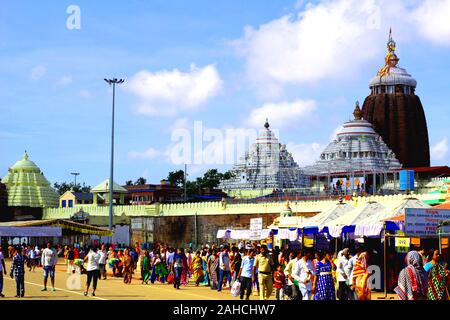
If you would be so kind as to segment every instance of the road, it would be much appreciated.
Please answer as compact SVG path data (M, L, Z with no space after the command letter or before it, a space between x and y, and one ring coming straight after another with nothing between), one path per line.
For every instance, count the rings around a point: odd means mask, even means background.
M55 292L51 291L50 278L48 285L48 291L40 291L43 287L43 268L36 268L34 273L26 270L25 279L25 297L19 299L31 300L214 300L218 301L223 300L240 300L231 295L229 290L225 290L218 292L207 287L196 287L192 282L185 286L181 286L180 290L174 289L172 285L164 284L157 282L154 284L142 285L140 280L135 277L130 285L124 284L122 278L114 278L110 277L106 280L99 280L95 298L89 295L84 297L84 287L86 280L86 275L81 275L80 283L81 287L77 287L76 281L67 281L70 275L66 273L63 261L60 260L56 267ZM5 260L9 276L4 276L4 287L3 292L5 296L2 300L18 299L14 297L16 293L15 281L9 277L10 260ZM251 300L257 300L260 298L252 293ZM373 294L374 300L381 296L380 294ZM273 294L270 300L276 300Z

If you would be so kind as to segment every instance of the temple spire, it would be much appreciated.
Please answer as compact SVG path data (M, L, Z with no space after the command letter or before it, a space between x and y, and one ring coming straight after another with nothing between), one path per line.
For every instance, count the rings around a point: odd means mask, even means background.
M264 127L268 130L270 126L268 120L268 118L266 118L266 123L265 121Z
M396 45L395 41L392 38L392 30L390 27L387 45L388 52L386 56L385 57L385 65L378 71L377 75L381 77L387 74L389 74L390 68L394 68L397 66L399 59L396 55L395 53Z
M24 160L28 160L28 157L29 159L26 149L24 155Z
M362 114L361 110L359 106L359 101L356 101L355 106L354 112L353 113L355 120L361 120L362 118Z

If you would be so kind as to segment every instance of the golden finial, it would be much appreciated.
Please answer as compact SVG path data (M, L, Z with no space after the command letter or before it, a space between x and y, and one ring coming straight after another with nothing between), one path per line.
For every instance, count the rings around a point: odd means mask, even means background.
M355 120L361 120L362 118L362 114L361 110L359 106L359 101L356 101L355 106L354 112L353 113Z
M265 121L264 127L267 129L269 129L270 126L268 122L268 118L266 118L266 123Z
M28 160L28 155L26 149L24 155L24 160Z
M396 45L395 41L392 38L392 29L390 28L388 40L387 45L388 52L386 56L385 57L385 65L378 71L377 76L381 77L389 73L391 67L395 67L398 63L399 59L396 55L395 53Z

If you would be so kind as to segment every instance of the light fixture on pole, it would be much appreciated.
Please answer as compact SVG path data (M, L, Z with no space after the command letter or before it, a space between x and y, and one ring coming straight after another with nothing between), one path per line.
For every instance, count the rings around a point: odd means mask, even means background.
M71 172L70 174L74 176L74 189L77 185L77 184L76 180L78 175L80 175L80 173L76 172Z
M115 98L115 85L123 83L125 79L119 79L115 78L111 79L107 79L103 79L110 85L112 85L113 89L112 108L112 119L111 142L111 157L110 168L109 191L109 229L112 230L113 228L113 176L114 154L114 132ZM112 237L111 240L112 243Z

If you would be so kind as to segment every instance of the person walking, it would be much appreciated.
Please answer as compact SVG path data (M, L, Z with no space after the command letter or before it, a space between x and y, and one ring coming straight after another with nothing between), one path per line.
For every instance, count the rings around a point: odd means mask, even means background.
M240 297L241 301L244 297L244 293L246 296L246 300L249 300L252 290L252 279L254 260L255 260L253 250L248 248L245 252L246 254L242 260L240 268L238 272L237 278L238 278L241 284L240 293Z
M200 255L201 255L201 251L197 251L194 258L192 263L193 265L193 273L195 285L198 286L204 280L204 276L202 268L202 263L203 261Z
M98 278L100 277L100 265L99 267L100 254L96 252L96 248L90 247L88 253L84 258L84 262L87 263L86 269L87 275L86 290L83 295L87 296L88 295L91 282L92 280L92 296L95 296L95 290L96 292Z
M99 279L101 279L106 280L107 278L106 266L108 254L107 254L105 245L103 244L102 243L100 250L98 251L99 257Z
M284 300L285 275L282 271L282 265L278 264L276 268L277 268L274 274L274 280L273 278L274 283L274 287L276 290L276 299L279 300Z
M58 259L56 250L55 250L52 246L51 242L47 243L47 248L43 249L41 260L42 266L44 270L44 288L40 291L47 291L47 287L48 277L50 276L51 283L52 287L52 291L56 291L55 286L55 267L57 263L57 259Z
M233 248L235 252L234 253L233 259L230 266L231 271L233 280L239 279L238 274L241 266L242 260L242 255L243 249L239 250L237 247L233 247Z
M214 247L214 249L211 249L211 254L208 259L207 267L208 273L210 276L210 287L213 291L218 289L218 269L219 259L217 256L217 251Z
M294 269L297 262L300 258L301 257L301 253L296 254L295 252L291 251L288 255L285 261L283 257L284 262L286 265L284 269L284 273L286 277L287 281L287 284L285 290L285 294L289 299L290 300L297 300L301 299L301 294L298 287L294 284L294 280L293 275Z
M3 292L2 294L3 288L3 284L4 280L3 277L3 273L6 277L7 274L6 267L4 259L4 256L2 251L2 247L0 245L0 297L3 298L4 296Z
M13 280L15 277L16 283L16 298L23 297L24 297L25 293L24 279L25 271L25 259L20 253L18 249L12 246L11 251L11 255L13 258L11 265L10 276Z
M182 248L179 248L175 254L174 253L173 262L171 267L173 274L174 272L174 288L178 290L180 289L181 279L182 274L184 265L184 261L186 258Z
M349 263L349 250L350 249L346 248L338 253L337 269L338 291L338 299L345 301L350 299L350 289L348 284L349 282L349 276L347 267Z
M253 268L253 270L258 269L258 277L260 300L265 300L269 299L272 293L273 289L273 282L272 271L274 264L272 257L270 256L266 245L261 245L260 249L260 253L256 256Z
M149 254L147 250L143 250L142 252L143 254L141 258L141 263L140 268L141 270L142 284L148 284L149 278L150 280L151 267L150 258Z
M427 276L425 271L423 268L423 263L421 255L416 251L409 251L406 257L406 262L407 266L399 272L398 285L394 290L397 294L400 300L426 300L427 290Z
M334 284L332 276L332 271L331 256L320 251L316 267L314 281L312 292L314 295L314 300L336 300Z
M368 285L368 279L370 275L368 271L368 253L362 248L360 248L355 261L352 273L352 289L354 292L355 299L360 300L371 300L371 293L370 289Z
M223 284L224 278L227 277L229 287L231 287L231 282L230 263L229 248L228 246L224 246L222 251L219 256L219 280L217 292L221 292Z
M441 256L439 250L433 250L432 255L428 263L424 267L425 271L428 272L428 287L427 294L428 300L448 300L449 298L447 290L447 280L449 273L444 263L442 263Z
M125 249L124 251L123 262L123 271L124 283L127 284L131 284L133 271L134 263L132 258L128 249Z
M297 284L295 282L294 285L297 289L295 290L299 291L297 298L297 300L312 300L313 280L315 276L313 265L311 259L312 254L310 250L305 250L302 254L298 256L293 270L292 277L296 280Z

